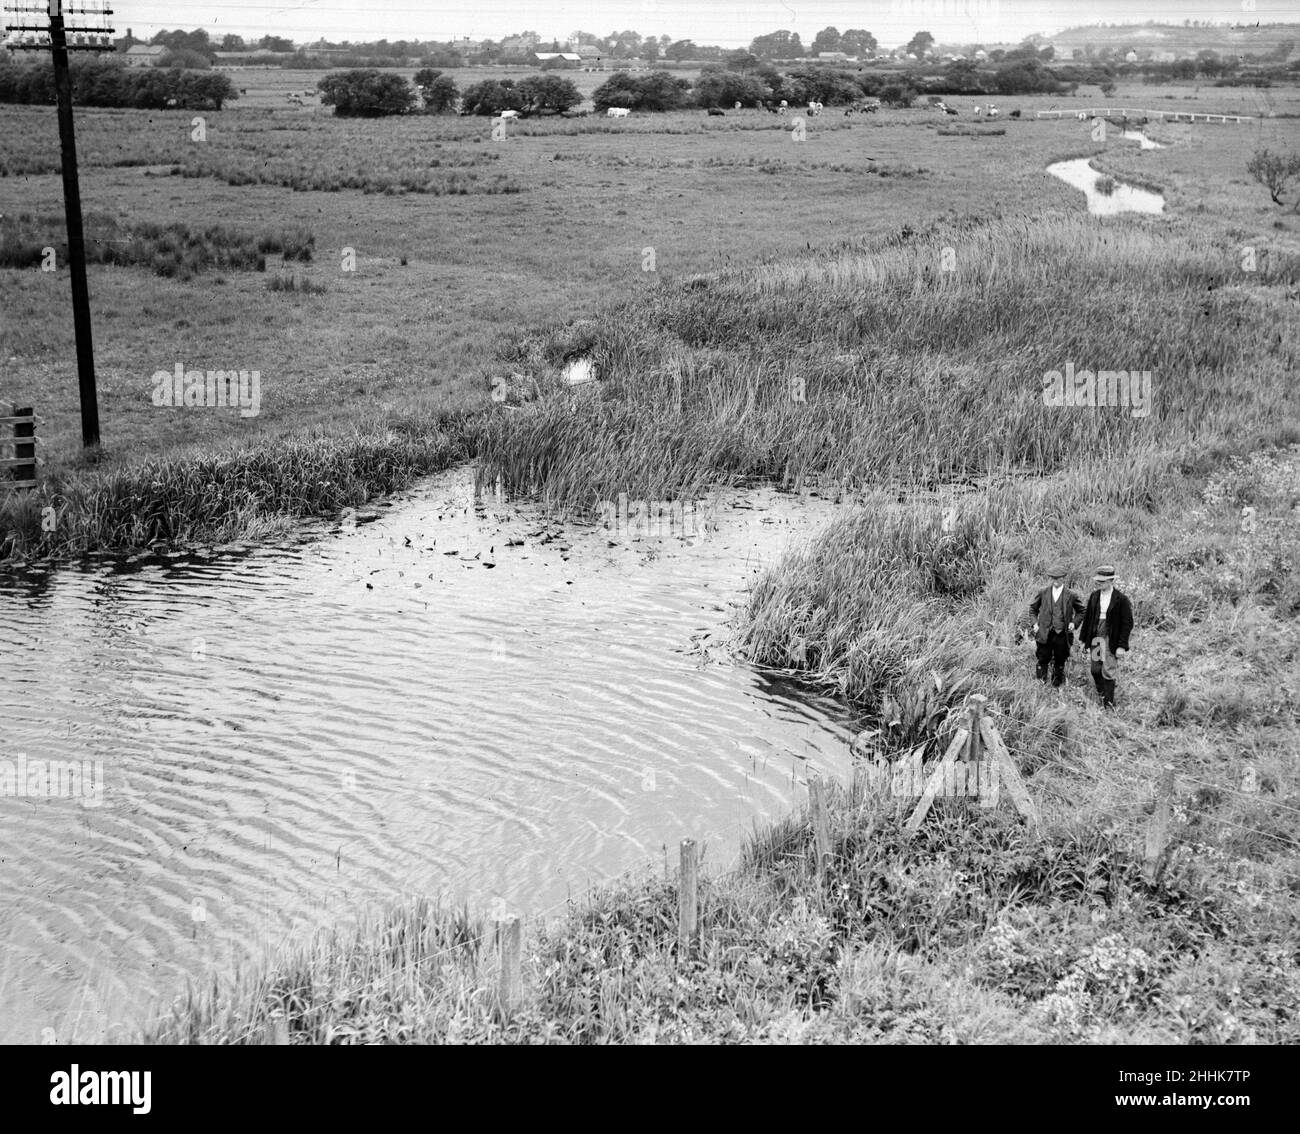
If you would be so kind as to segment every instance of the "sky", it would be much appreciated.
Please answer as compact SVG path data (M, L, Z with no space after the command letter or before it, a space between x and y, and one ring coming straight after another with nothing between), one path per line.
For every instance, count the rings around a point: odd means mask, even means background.
M139 39L163 29L204 27L216 38L228 31L255 38L274 33L304 43L322 36L331 40L492 38L532 29L548 41L582 30L604 35L621 29L731 47L747 46L754 37L780 28L798 32L807 46L822 27L867 28L885 48L902 45L918 30L928 30L941 42L1017 42L1032 33L1050 34L1070 26L1100 23L1182 22L1186 18L1230 23L1300 21L1300 5L1294 0L1030 0L652 0L431 0L281 0L175 0L172 4L111 0L112 24L120 35L130 27ZM7 6L34 0L3 0Z

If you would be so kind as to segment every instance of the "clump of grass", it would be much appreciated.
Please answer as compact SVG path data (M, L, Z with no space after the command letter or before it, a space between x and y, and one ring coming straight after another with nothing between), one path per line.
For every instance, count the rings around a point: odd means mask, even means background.
M0 495L0 530L10 532L10 559L65 559L93 552L123 552L161 546L169 547L230 542L270 524L284 525L294 518L335 515L341 508L399 489L418 477L443 470L466 457L459 422L437 420L432 422L400 422L343 436L288 435L259 442L256 448L236 448L195 459L176 458L146 461L137 466L102 473L92 469L46 480L30 493ZM43 531L39 515L47 505L60 517L54 532Z
M1096 178L1095 184L1095 188L1098 193L1104 196L1109 196L1113 195L1117 187L1117 183L1115 179L1107 175L1101 175Z
M300 278L295 273L280 273L267 279L266 285L267 291L278 292L294 292L310 295L325 294L328 290L327 285L315 282L304 276Z
M301 228L279 233L253 234L219 225L193 226L187 224L126 221L109 215L91 213L85 219L86 253L88 263L146 267L162 277L186 279L209 269L264 271L266 252L283 251L285 259L310 260L315 236ZM0 267L27 268L41 264L45 247L54 247L57 265L66 264L67 249L62 216L24 213L0 217Z

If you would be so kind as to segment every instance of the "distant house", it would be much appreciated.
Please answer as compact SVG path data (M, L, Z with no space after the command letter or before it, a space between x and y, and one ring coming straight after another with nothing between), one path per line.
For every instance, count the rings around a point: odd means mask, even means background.
M566 66L578 67L582 62L582 57L574 52L535 52L533 57L539 63L545 63L553 61L559 61Z
M822 61L835 62L857 62L857 58L849 55L848 53L837 51L824 51L819 53L818 59Z
M128 66L144 66L151 65L162 57L168 49L161 45L137 45L129 48L125 54Z
M509 37L503 40L500 46L500 55L505 57L528 56L535 52L541 38L534 34Z

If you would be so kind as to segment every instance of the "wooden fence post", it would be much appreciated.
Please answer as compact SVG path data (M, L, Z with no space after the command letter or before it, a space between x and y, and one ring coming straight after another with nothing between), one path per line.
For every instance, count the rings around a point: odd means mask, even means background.
M818 884L822 882L832 851L829 823L829 817L827 812L824 782L820 776L812 775L808 781L810 808L810 817L814 838L815 860L815 873Z
M678 945L679 957L690 956L698 939L699 928L698 911L698 858L696 841L685 838L680 845L679 910Z
M1039 818L1036 807L1004 742L989 718L985 716L981 725L981 735L992 758L999 784L1004 783L1018 811L1034 826L1038 824Z
M967 795L979 794L979 775L980 763L983 758L983 748L981 734L981 727L984 720L983 712L987 699L983 694L972 694L969 698L969 718L967 727L970 733L970 742L962 760L967 764L965 790Z
M918 804L905 826L907 832L912 835L918 830L934 800L942 788L949 769L965 749L969 738L969 731L965 728L960 728L938 765L932 773Z
M1175 767L1171 764L1165 764L1158 784L1156 805L1146 832L1145 861L1145 874L1148 884L1155 885L1166 866L1173 792L1175 779Z
M507 1017L516 1009L522 997L521 959L522 949L521 919L515 914L498 923L501 964L499 982L499 994L501 1013Z

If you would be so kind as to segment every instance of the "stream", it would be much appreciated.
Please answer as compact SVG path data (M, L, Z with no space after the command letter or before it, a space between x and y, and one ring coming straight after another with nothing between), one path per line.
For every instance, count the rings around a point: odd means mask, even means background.
M312 524L284 543L201 556L141 557L0 576L0 701L6 749L0 756L0 1042L119 1042L185 987L323 926L345 926L360 910L414 894L539 917L600 880L673 862L682 837L705 842L707 869L727 867L754 823L783 814L801 799L806 764L845 778L854 723L844 709L726 657L726 623L757 573L836 515L834 504L755 490L717 497L713 528L667 529L639 539L592 524L549 525L533 507L472 500L472 471L460 468L427 481L356 524Z

